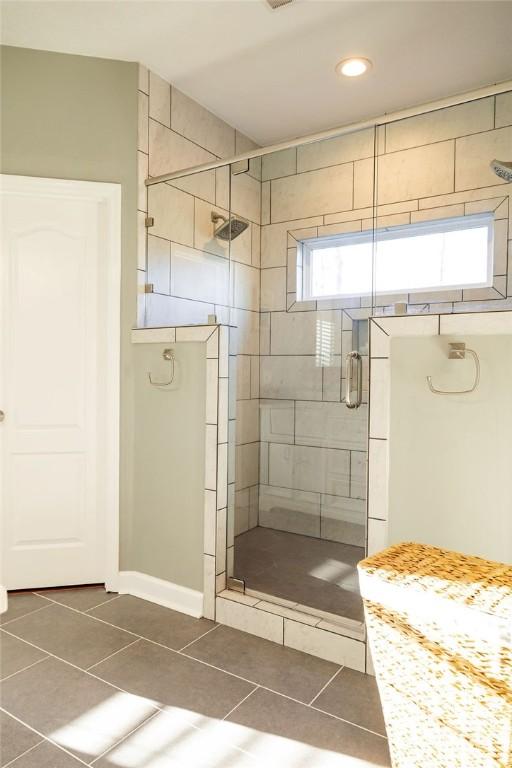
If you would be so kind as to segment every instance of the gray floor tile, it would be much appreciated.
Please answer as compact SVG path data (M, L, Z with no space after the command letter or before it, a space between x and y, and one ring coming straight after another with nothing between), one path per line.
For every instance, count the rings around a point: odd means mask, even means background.
M37 592L39 594L47 597L51 600L79 611L87 611L117 597L117 593L107 593L103 587L95 586L91 587L85 587L47 590Z
M161 712L142 726L125 740L115 747L94 764L94 768L111 768L127 766L141 768L259 768L252 758L230 744L229 735L224 736L216 730L218 721L201 718L199 727L195 727L185 722L174 712Z
M259 688L226 719L242 727L239 744L245 742L247 751L268 768L276 766L323 768L364 768L374 768L391 765L386 740L380 737L268 691ZM254 731L253 738L248 734L247 729ZM231 736L235 740L236 732Z
M36 649L24 642L7 634L6 632L0 631L0 679L3 679L10 675L15 673L44 658L46 654Z
M235 576L244 580L248 588L324 611L359 621L364 619L363 606L359 591L356 563L365 556L363 548L267 528L257 527L235 538Z
M41 741L41 737L23 725L13 718L3 712L0 712L0 766L5 765L36 744Z
M137 644L94 667L94 674L132 693L150 698L160 703L190 711L191 715L198 714L210 717L223 717L252 690L253 686L228 674L191 660L172 651L144 641Z
M0 624L4 624L7 622L49 605L48 601L41 597L32 593L8 593L8 610L4 613L0 614Z
M336 672L338 665L248 634L223 626L196 642L186 650L187 654L272 689L307 703L313 698Z
M124 595L114 601L90 611L91 616L96 616L117 626L174 649L178 650L199 637L215 626L214 622L204 619L197 619L132 596Z
M325 711L374 731L385 735L385 728L377 685L374 677L344 667L334 680L316 700L314 705Z
M49 742L45 741L15 761L11 768L83 768L83 764Z
M101 681L57 659L49 658L2 683L2 706L8 711L84 760L90 761L111 747L150 716L155 710L151 702L146 699L121 692Z
M8 631L48 652L85 669L137 639L132 635L87 616L56 604L45 610L21 618L8 625Z

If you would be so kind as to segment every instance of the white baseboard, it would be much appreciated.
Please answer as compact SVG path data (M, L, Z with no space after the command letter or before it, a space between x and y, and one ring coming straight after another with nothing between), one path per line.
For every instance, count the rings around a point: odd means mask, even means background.
M135 571L120 571L116 580L119 593L132 595L197 618L203 616L203 593L189 588L185 587Z
M4 613L7 609L7 591L5 587L1 586L0 587L0 614Z

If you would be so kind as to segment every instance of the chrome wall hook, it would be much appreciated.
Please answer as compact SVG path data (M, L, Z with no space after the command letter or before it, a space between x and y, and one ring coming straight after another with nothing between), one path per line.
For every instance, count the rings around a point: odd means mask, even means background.
M434 387L431 376L426 377L427 383L430 390L433 394L446 395L458 395L471 393L477 389L480 379L480 364L478 356L474 350L467 348L465 343L461 342L451 342L449 346L448 358L454 360L466 359L466 355L470 355L473 359L475 364L475 374L472 386L466 389L460 390L442 390Z
M174 352L171 348L167 348L163 350L162 356L164 360L171 362L171 372L169 381L159 382L153 380L150 372L148 372L148 378L151 384L156 387L164 388L168 386L173 383L175 375L175 361Z

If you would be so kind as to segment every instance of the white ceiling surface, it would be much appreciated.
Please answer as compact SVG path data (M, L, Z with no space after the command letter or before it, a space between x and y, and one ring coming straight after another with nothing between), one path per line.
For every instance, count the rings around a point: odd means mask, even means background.
M1 4L1 39L4 44L142 62L199 102L262 145L311 133L508 79L512 76L512 4L509 0L420 2L413 0L371 2L336 0L296 0L290 5L272 12L263 0L124 0L48 1L4 0ZM335 63L350 55L363 55L375 62L372 71L361 78L341 79L334 72Z

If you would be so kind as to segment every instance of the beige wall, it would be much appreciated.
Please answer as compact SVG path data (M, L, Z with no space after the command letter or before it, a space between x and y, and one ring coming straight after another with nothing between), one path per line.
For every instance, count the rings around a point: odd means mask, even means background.
M135 430L134 501L133 542L130 569L203 592L203 549L204 455L205 446L204 433L205 414L206 360L205 344L183 343L175 344L137 343L134 347L135 392ZM170 345L175 350L175 381L168 390L151 386L147 374L149 370L157 381L165 381L170 371L170 364L162 361L162 351Z
M509 481L512 462L512 410L510 392L512 376L512 336L467 335L462 337L393 338L390 353L391 377L389 452L389 543L413 540L505 562L512 560L512 486ZM471 382L474 370L472 361L451 361L447 359L448 340L463 341L478 353L481 363L481 382L475 393L458 396L435 396L428 390L425 378L430 374L437 387L449 389L466 387Z
M19 48L2 47L1 54L1 173L121 183L122 189L121 413L121 473L120 482L121 514L120 519L121 567L130 568L132 514L133 420L133 374L130 332L136 316L136 234L137 172L135 150L137 135L137 64Z

